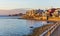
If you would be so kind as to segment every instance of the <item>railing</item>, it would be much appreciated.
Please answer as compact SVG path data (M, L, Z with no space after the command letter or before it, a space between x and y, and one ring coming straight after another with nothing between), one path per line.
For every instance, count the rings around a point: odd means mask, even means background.
M58 21L57 23L52 26L47 30L40 35L41 36L50 36L59 25L60 25Z

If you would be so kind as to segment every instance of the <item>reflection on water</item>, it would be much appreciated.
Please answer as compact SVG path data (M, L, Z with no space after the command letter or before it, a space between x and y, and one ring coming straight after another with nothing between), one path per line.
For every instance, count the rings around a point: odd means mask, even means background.
M15 34L20 34L21 35L29 33L30 31L27 30L31 30L27 27L26 20L22 20L14 19L0 19L0 35L4 35Z
M35 27L39 27L47 24L47 22L45 21L37 21L31 20L27 20L27 22L25 22L29 25L27 26L33 26L35 29Z
M39 27L46 24L46 22L44 21L39 21L29 20L17 19L0 19L0 35L5 36L20 36L28 34L32 32L31 28L29 27L33 26L35 29L35 27Z

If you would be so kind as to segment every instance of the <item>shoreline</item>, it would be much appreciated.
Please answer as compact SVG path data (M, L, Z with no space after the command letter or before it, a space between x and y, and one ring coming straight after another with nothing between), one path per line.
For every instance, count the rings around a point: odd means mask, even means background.
M17 18L20 19L29 20L40 21L48 21L55 22L60 21L60 20L54 19L42 20L35 19L31 19L21 18Z
M53 25L54 24L47 24L47 25L40 27L33 29L33 33L31 34L26 35L28 36L39 36L41 34Z
M31 18L22 16L23 17L17 19L21 19L32 20L40 21L60 21L60 17L48 17L48 20L47 19L47 17L43 17L37 18L39 17Z

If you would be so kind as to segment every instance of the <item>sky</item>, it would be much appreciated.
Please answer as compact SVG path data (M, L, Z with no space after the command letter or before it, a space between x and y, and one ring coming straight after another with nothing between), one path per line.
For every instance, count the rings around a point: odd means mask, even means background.
M60 0L0 0L0 9L11 9L24 8L33 8L34 9L43 8L56 7L60 7Z

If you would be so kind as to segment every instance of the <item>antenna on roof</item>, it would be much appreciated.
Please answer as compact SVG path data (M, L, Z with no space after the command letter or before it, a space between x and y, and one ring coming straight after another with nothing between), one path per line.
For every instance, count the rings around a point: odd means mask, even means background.
M47 10L46 6L45 9L46 10Z
M53 8L53 6L50 7Z

